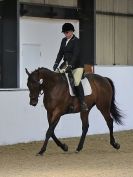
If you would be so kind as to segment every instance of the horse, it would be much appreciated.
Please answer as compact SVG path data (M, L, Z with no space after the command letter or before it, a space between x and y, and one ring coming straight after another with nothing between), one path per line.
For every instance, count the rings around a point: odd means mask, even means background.
M41 149L37 154L42 155L46 150L48 142L51 137L58 146L64 151L68 151L68 146L60 141L56 136L54 130L60 119L62 115L73 113L80 113L80 116L82 124L82 134L78 145L76 149L76 153L82 150L87 132L89 127L89 121L88 119L89 113L93 106L97 105L96 106L103 116L106 122L109 129L110 135L110 144L116 149L120 149L120 144L116 142L113 133L113 123L114 121L118 124L122 125L123 123L122 118L123 116L120 109L116 106L115 99L115 87L113 81L109 78L101 76L97 74L88 74L85 76L89 81L92 89L92 93L85 97L85 101L88 107L88 111L81 111L80 104L78 98L70 95L69 91L69 87L64 75L63 74L54 72L46 68L41 67L37 69L30 73L27 69L25 69L28 76L27 82L27 86L29 90L30 94L29 93L30 101L30 105L36 106L38 102L38 98L40 94L44 93L43 102L44 106L47 111L47 117L49 125L43 145Z

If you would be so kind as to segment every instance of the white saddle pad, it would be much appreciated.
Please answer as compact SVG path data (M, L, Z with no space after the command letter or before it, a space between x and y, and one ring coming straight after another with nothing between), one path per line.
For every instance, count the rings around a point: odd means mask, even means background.
M92 92L92 90L89 82L87 78L85 78L81 80L84 91L84 95L86 96L91 94ZM69 91L71 96L75 96L75 94L74 94L72 89L68 78L68 74L66 74L67 79L69 87Z

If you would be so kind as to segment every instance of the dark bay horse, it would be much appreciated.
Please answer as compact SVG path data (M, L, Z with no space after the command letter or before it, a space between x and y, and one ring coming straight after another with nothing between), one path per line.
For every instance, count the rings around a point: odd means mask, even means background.
M56 144L61 147L61 150L68 151L68 146L60 141L56 136L54 132L55 128L59 121L61 116L65 114L72 113L76 113L80 112L80 115L82 123L82 134L79 143L75 152L79 152L83 147L84 142L89 126L88 116L90 111L95 104L97 109L101 112L106 122L110 132L110 143L115 149L119 149L121 145L117 144L113 135L113 120L118 124L122 124L122 119L121 121L122 115L119 109L115 103L115 88L113 83L111 79L95 74L90 74L86 75L86 76L90 83L92 90L92 94L84 98L88 106L88 111L82 112L80 109L80 104L77 98L70 96L67 82L64 78L62 74L53 72L46 68L39 68L31 73L30 74L26 68L26 73L28 74L28 78L27 85L29 89L30 93L29 95L30 99L30 105L36 106L38 102L38 98L42 90L44 94L43 102L47 111L47 115L49 126L48 131L47 129L45 140L43 145L41 149L38 154L42 155L46 150L49 138L52 137Z

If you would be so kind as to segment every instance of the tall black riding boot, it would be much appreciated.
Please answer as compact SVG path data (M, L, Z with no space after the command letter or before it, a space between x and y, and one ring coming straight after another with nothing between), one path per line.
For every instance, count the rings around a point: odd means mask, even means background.
M88 109L87 105L84 100L84 91L81 83L80 82L79 86L75 86L76 94L76 95L78 98L80 102L82 112L83 111L88 111Z

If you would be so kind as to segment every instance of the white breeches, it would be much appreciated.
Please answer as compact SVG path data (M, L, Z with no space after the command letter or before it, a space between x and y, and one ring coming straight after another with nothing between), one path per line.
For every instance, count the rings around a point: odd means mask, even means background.
M75 86L78 86L80 83L83 73L83 68L77 68L73 70L72 71L74 79L74 82Z
M72 69L72 73L74 78L74 85L77 86L79 85L83 74L83 70L85 69L81 68L77 68L73 70ZM64 69L62 69L61 68L60 73L64 73ZM58 72L57 70L56 72Z

